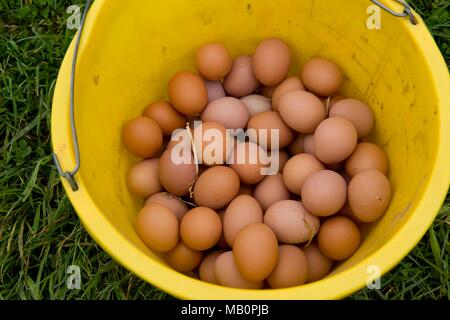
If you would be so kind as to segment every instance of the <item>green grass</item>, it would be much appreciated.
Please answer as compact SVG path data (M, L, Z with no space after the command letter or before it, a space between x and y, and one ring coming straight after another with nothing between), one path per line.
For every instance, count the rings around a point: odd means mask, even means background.
M52 95L59 66L74 32L66 29L66 8L72 4L83 4L81 0L64 1L48 0L0 0L0 217L0 299L166 299L167 295L134 276L115 262L94 242L81 225L61 186L51 158L50 138L49 132ZM446 201L433 225L415 249L394 269L382 278L382 289L378 291L365 289L353 295L352 299L450 299L448 256L449 250L450 196ZM449 13L450 1L435 1L417 0L412 3L425 19L448 63L450 62L449 31L450 22ZM82 290L66 290L66 268L72 264L80 266L82 275Z

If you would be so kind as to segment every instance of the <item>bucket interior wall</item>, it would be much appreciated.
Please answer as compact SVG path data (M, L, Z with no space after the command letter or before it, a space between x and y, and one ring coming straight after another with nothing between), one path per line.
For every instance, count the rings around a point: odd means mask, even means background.
M397 25L397 21L387 14L381 13L381 30L369 30L366 25L370 1L332 1L252 0L164 1L112 0L93 22L89 41L82 46L83 54L79 59L76 88L76 116L82 162L81 176L88 191L102 212L121 234L137 247L157 259L140 240L134 230L135 217L142 204L142 200L132 196L126 187L126 172L137 160L126 151L121 141L121 128L124 122L140 114L146 105L154 100L167 98L166 88L170 76L181 70L195 70L194 61L195 49L209 41L217 41L226 45L234 56L252 53L257 43L265 37L276 36L289 42L294 60L290 75L297 75L302 64L312 56L317 55L332 59L342 67L347 76L342 91L346 96L363 100L371 106L376 116L376 128L370 139L381 145L387 151L390 161L390 177L395 193L388 213L378 223L365 230L364 241L358 252L333 272L338 273L348 268L378 249L406 222L426 187L436 154L436 139L438 128L436 101L420 93L432 91L431 76L416 51L415 44L408 33Z

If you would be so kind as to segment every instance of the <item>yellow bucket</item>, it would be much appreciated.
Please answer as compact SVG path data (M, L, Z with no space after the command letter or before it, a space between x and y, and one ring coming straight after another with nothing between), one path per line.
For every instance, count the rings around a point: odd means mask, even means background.
M365 286L369 277L380 270L382 274L394 267L418 242L432 223L447 191L450 180L450 83L447 67L423 21L417 16L419 24L413 25L407 17L399 18L381 11L381 29L368 28L367 22L377 13L369 0L340 1L324 0L202 0L167 0L163 1L119 0L96 0L88 14L79 51L76 76L75 115L81 158L81 168L75 178L80 188L75 193L63 178L64 187L83 224L92 236L111 256L136 275L176 297L192 299L334 299L346 296ZM333 59L345 70L346 78L343 93L367 102L375 111L377 126L371 138L384 147L390 157L390 177L395 192L389 211L381 220L366 230L363 243L357 253L321 281L297 287L273 290L242 290L208 284L176 272L144 245L135 232L135 217L142 204L141 200L131 195L126 186L126 172L136 160L125 150L121 141L121 127L125 121L138 115L149 102L166 97L167 83L172 74L180 70L194 70L194 52L200 45L212 40L224 43L234 56L252 53L259 40L271 36L281 37L289 43L296 61L290 74L298 74L300 65L316 54ZM70 124L69 104L71 65L74 48L74 41L64 59L55 89L52 113L52 131L53 147L64 169L72 169L75 163ZM403 7L393 0L383 0L388 6L401 11Z

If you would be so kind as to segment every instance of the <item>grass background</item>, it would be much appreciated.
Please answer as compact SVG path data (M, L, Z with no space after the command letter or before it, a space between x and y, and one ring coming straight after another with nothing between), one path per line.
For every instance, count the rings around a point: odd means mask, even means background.
M52 95L59 67L74 32L66 28L66 8L73 4L84 4L83 0L60 1L52 0L0 0L0 299L165 299L169 296L139 279L112 260L91 238L82 227L63 190L52 162L49 133ZM446 200L436 220L416 248L394 269L383 277L381 290L362 290L349 299L450 299L449 270L450 196ZM423 17L436 40L448 64L450 63L450 1L415 0L410 2ZM66 290L66 267L73 264L80 266L82 275L82 290Z

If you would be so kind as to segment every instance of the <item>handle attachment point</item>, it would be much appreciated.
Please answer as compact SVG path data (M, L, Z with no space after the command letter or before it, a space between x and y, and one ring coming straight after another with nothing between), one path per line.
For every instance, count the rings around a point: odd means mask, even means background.
M79 188L77 183L74 177L74 173L66 171L66 172L63 171L57 156L54 152L53 155L53 159L56 167L60 176L65 178L69 183L73 192L78 191Z
M391 14L397 17L404 17L409 16L410 21L413 25L417 25L418 21L414 15L410 6L406 1L402 0L394 0L396 1L404 6L404 11L402 12L398 12L393 10L382 3L381 1L377 0L371 0L371 3L372 2Z

